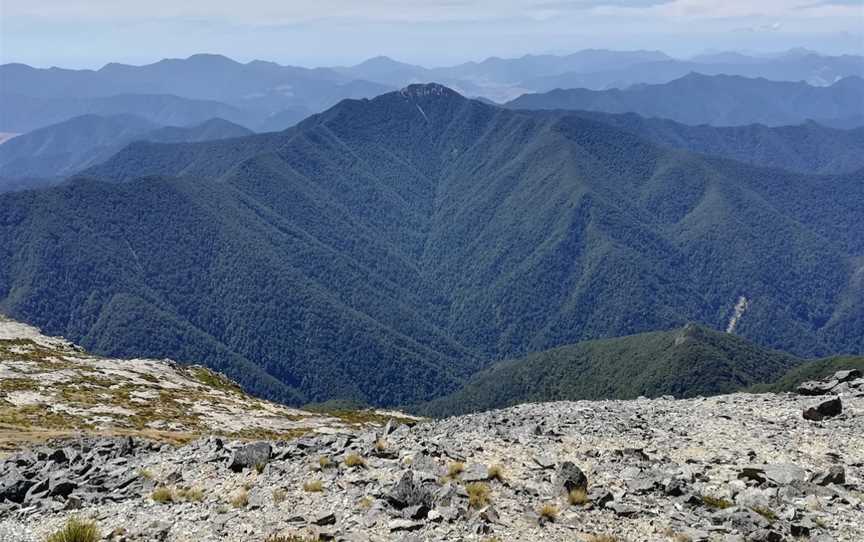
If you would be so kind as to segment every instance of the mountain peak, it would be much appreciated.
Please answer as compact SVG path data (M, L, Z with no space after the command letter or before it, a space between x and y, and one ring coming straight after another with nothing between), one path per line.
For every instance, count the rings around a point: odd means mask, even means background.
M462 95L446 86L436 83L427 83L423 84L411 84L399 90L399 94L404 97L411 98L420 98L433 96L452 97L457 97L462 98Z

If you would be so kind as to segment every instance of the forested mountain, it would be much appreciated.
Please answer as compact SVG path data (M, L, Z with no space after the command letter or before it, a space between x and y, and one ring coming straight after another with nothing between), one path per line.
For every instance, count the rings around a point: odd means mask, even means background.
M640 396L672 395L679 398L734 392L753 384L774 381L792 367L804 361L784 353L761 348L739 337L688 323L684 328L661 332L653 332L617 338L588 341L531 354L523 358L502 361L476 374L458 391L417 408L420 413L433 416L446 416L507 407L521 403L566 400L616 399L634 399Z
M864 296L860 258L864 253L864 172L819 177L754 166L662 147L620 129L574 114L512 111L469 100L440 85L417 85L370 100L349 100L284 132L193 144L134 143L69 185L0 197L0 311L69 337L95 352L202 360L266 396L300 402L344 398L385 405L425 401L456 389L465 377L488 362L589 339L673 328L694 320L800 356L863 351ZM261 382L247 369L258 366L284 385Z
M724 75L710 76L692 73L686 76L668 83L656 85L639 85L624 89L597 91L583 89L555 90L541 94L526 94L508 103L508 107L516 109L558 109L600 111L614 113L633 112L643 116L665 118L692 125L707 124L718 126L744 125L758 123L770 126L797 124L810 120L833 122L863 117L864 113L864 79L857 77L847 77L828 87L814 87L802 82L780 82Z
M704 125L692 126L665 119L643 117L633 113L615 114L598 112L576 111L575 115L607 124L662 145L763 166L781 168L804 173L825 173L830 174L851 172L864 168L864 127L846 130L827 127L812 121L800 125L771 127L757 124L729 127L719 127Z
M103 116L88 114L18 136L0 146L0 175L4 178L43 178L42 182L28 183L28 187L51 184L57 180L105 160L131 142L137 140L160 142L195 142L245 136L254 133L245 128L222 119L211 119L197 125L185 127L173 126L160 126L143 118L132 115L115 115ZM0 192L6 191L4 182L0 180Z

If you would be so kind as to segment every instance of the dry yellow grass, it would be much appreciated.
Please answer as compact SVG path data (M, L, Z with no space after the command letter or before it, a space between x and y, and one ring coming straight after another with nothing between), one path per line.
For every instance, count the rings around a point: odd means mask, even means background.
M490 487L486 484L481 482L469 483L465 488L469 497L469 507L476 509L484 507L489 501L489 497L491 493Z

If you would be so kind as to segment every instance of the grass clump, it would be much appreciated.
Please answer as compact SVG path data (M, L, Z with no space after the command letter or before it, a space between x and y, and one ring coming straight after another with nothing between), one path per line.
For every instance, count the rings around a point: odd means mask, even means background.
M284 502L287 498L287 493L283 488L277 488L272 491L272 496L274 503L278 504Z
M372 498L368 496L365 496L359 500L359 507L364 510L367 509L371 508L374 502Z
M327 456L321 456L318 460L318 465L321 470L323 470L332 466L333 464L332 460Z
M487 469L489 480L495 480L499 482L503 482L505 478L502 466L498 464L489 465Z
M303 484L304 491L309 492L323 492L323 483L319 480L314 480Z
M173 502L175 499L175 495L171 488L164 486L160 486L153 491L151 495L151 499L155 502L162 504L167 504Z
M556 521L558 517L559 511L557 507L553 504L547 503L542 506L537 512L541 520L541 521L552 522Z
M233 507L237 509L244 508L248 505L248 491L245 489L241 489L236 492L231 498L230 503Z
M200 502L204 500L204 493L202 489L197 487L190 487L188 488L182 488L177 490L175 494L176 498L188 502Z
M607 534L594 534L590 535L586 538L586 542L617 542L620 540L616 536Z
M256 463L254 467L257 474L262 474L266 466L266 463Z
M457 479L464 471L465 467L464 463L456 461L458 462L453 462L448 465L447 476L451 479Z
M771 523L777 520L777 516L775 512L767 508L756 506L750 508L755 512L760 515Z
M365 459L359 455L355 453L351 453L346 457L344 461L345 465L350 468L359 467L365 467L366 463Z
M386 441L387 440L381 439L379 438L375 443L374 447L375 451L380 453L385 451L387 449L388 445Z
M469 497L469 507L476 509L484 507L489 501L489 497L491 493L490 487L486 484L481 482L469 483L465 488Z
M46 542L99 542L101 539L101 534L95 522L91 521L82 520L73 517L68 520L63 528L48 537Z
M588 495L585 489L579 488L571 490L568 494L568 500L569 504L576 506L582 506L588 503L589 501Z
M703 495L701 499L706 506L717 509L725 509L733 506L733 503L725 499L711 496L707 495Z
M155 477L154 473L150 470L145 468L140 468L138 471L139 478L140 477L147 480L153 480Z

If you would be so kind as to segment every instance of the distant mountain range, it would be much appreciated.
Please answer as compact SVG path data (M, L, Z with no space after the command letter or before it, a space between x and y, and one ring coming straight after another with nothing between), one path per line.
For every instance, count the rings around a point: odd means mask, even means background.
M731 126L757 123L773 126L799 124L808 120L824 121L828 124L849 124L849 119L864 118L864 79L857 77L847 77L827 87L814 87L805 83L781 82L722 75L711 76L692 73L684 77L660 85L639 85L624 89L597 91L582 89L560 89L541 94L526 94L506 104L511 109L560 109L598 111L616 113L633 112L643 116L664 118L691 125L708 124L719 126Z
M458 390L470 375L494 361L579 342L701 323L798 356L863 352L864 171L817 176L752 165L684 150L715 145L758 163L760 154L733 148L726 136L707 134L699 144L680 142L672 149L646 140L639 131L653 131L668 140L686 136L686 128L622 120L620 129L581 113L514 111L467 99L441 85L415 85L368 100L348 100L285 131L217 141L171 144L136 142L62 186L0 196L0 311L79 342L92 351L120 356L141 355L203 361L263 396L297 402L341 398L382 405L421 403ZM262 368L269 378L252 377Z
M192 142L214 140L251 135L252 131L223 119L212 119L191 127L162 126L140 117L129 115L99 116L91 114L81 116L18 136L0 146L0 193L10 188L32 188L52 184L67 176L107 159L131 142L137 140L167 143ZM30 182L22 183L21 178L31 178Z
M819 360L804 360L782 352L765 349L739 337L692 324L679 329L588 341L531 354L523 358L499 362L476 374L458 391L418 407L418 411L431 416L446 416L502 408L522 403L565 400L634 399L640 396L656 397L669 394L678 398L729 393L757 384L766 384L766 388L774 389L773 382L778 381L781 388L787 381L800 382L799 374L811 374L818 378L842 368L864 366L864 358L830 358Z
M369 98L409 84L440 82L465 94L505 102L528 92L544 92L553 88L622 88L641 83L664 83L691 73L740 75L782 81L805 81L813 85L829 85L849 76L864 76L864 56L826 56L807 51L795 51L767 58L733 54L718 54L687 61L673 59L658 51L626 51L586 50L567 55L532 55L511 59L494 58L447 67L429 68L398 62L386 57L377 57L354 66L310 69L259 61L240 63L220 55L202 54L183 59L167 59L144 66L109 64L98 70L39 69L20 64L0 65L0 132L22 133L85 114L134 114L160 124L189 125L218 116L257 131L278 131L289 127L307 116L321 111L347 98Z
M638 84L661 84L680 78L690 73L698 73L706 75L733 75L751 78L763 78L775 81L805 82L815 86L827 86L849 76L864 77L864 57L857 55L825 56L808 50L793 50L784 54L762 57L750 56L738 53L722 53L701 56L690 60L664 59L621 66L610 64L603 68L589 72L583 71L570 71L523 81L522 85L539 93L559 88L585 88L599 90L627 87Z

